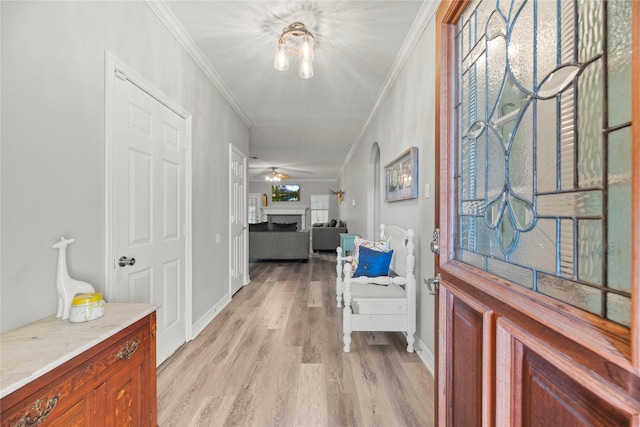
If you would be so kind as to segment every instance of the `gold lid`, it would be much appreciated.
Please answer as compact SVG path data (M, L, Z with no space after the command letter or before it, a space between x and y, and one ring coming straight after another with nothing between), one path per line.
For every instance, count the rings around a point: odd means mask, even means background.
M84 305L93 303L98 302L102 299L102 293L86 293L84 294L79 294L75 296L72 301L72 305L78 306L79 305Z

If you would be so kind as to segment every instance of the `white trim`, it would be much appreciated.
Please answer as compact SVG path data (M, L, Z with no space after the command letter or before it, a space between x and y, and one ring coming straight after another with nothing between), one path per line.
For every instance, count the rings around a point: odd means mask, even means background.
M105 49L105 247L105 296L108 301L115 295L115 231L113 225L115 218L115 199L113 181L115 174L115 136L114 132L115 120L115 74L124 75L128 81L134 84L184 119L186 123L185 141L186 145L185 162L185 224L187 231L185 238L185 304L186 340L190 341L192 330L192 194L192 114L170 98L163 92L149 82L111 52Z
M221 300L212 307L202 316L198 320L194 322L192 329L193 334L191 339L195 339L217 316L231 301L231 298L229 294L226 294Z
M193 283L193 257L192 252L193 238L193 184L192 145L192 124L193 118L190 114L186 119L186 131L185 136L186 140L185 169L186 184L185 205L185 225L186 229L185 256L185 268L186 266L185 277L186 282L185 291L185 300L186 310L185 314L186 328L186 338L187 342L193 339L192 331Z
M383 84L378 94L371 112L368 118L346 157L339 171L338 176L342 175L346 166L350 160L367 130L372 123L378 111L382 105L392 87L395 83L410 55L420 39L428 24L434 17L439 5L440 1L424 1L415 19Z
M309 207L305 206L283 207L278 206L274 207L263 207L263 215L305 215Z
M251 127L252 123L230 90L199 48L167 5L164 0L146 0L147 4L176 39L179 43L217 89L241 118L247 127Z
M375 179L380 177L380 162L381 152L380 147L377 141L374 141L371 146L368 158L367 166L366 179L367 184L366 189L367 197L367 223L366 234L370 240L378 240L377 230L379 229L379 224L377 224L379 208L379 188L380 190L379 180Z
M298 181L303 182L324 182L337 183L337 179L329 178L311 179L313 178L302 178L300 179L296 178L292 178L288 180L291 182L297 183ZM269 188L273 183L272 183L265 181L264 177L260 178L249 178L248 181L251 182L260 182L269 184ZM287 182L281 181L281 183L285 183Z
M435 358L433 354L425 343L421 341L419 337L416 336L416 343L417 345L416 352L424 364L431 374L431 375L435 377Z

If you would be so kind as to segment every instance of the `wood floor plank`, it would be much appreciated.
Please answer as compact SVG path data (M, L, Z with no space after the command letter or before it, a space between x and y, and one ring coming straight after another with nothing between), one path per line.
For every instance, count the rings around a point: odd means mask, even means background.
M335 306L335 254L326 252L312 255L308 263L290 262L257 262L250 265L251 283L236 293L232 300L200 334L171 357L158 371L158 421L160 426L290 426L295 427L317 425L344 426L434 426L434 393L433 378L417 355L406 352L406 342L402 333L381 333L353 332L352 353L342 352L342 310Z
M256 418L256 414L261 402L263 390L267 389L272 380L274 372L272 368L277 362L280 347L284 330L268 329L263 338L256 356L252 361L239 392L234 401L225 424L231 426L238 426L255 425L260 421Z
M334 330L333 333L329 334L327 340L327 350L325 359L326 369L327 392L331 394L356 394L356 388L350 363L351 354L343 352L342 337L342 331Z
M282 344L277 362L274 366L274 373L271 383L267 389L263 391L263 402L258 420L264 420L264 424L259 425L278 427L281 426L294 426L295 408L298 391L299 377L301 362L301 347L287 346Z
M304 333L302 360L302 364L313 363L322 363L324 358L323 354L326 348L327 343L326 336L326 323L324 322L322 309L319 307L308 307L305 309L306 317L306 330Z
M269 329L283 329L286 327L293 303L292 296L292 292L282 292L278 295L280 299L277 305L274 309L269 320L267 327Z
M321 289L322 282L314 280L310 282L310 286L309 295L307 306L310 307L323 307L322 294L322 287Z
M298 426L328 426L327 398L325 380L324 365L319 363L313 364L303 363L300 367L300 374L294 424Z
M351 351L350 356L351 366L357 391L359 404L363 420L365 426L378 426L382 427L394 425L406 425L398 422L395 417L393 409L389 401L390 398L398 399L398 396L388 395L386 392L386 385L383 381L379 373L381 368L380 364L375 357L381 346L370 346L368 351ZM363 334L352 334L352 345L359 349L367 345Z
M342 427L360 426L364 425L356 395L348 393L349 394L339 393L328 393L328 407L333 408L329 411L328 418L328 422L329 426Z
M235 396L205 396L200 406L196 411L188 424L190 426L206 427L223 426L224 424L225 417L220 415L229 412L235 398ZM160 427L165 424L159 423Z

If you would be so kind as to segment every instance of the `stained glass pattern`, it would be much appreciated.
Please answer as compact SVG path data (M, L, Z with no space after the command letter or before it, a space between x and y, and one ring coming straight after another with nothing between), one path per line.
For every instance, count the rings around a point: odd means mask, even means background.
M630 324L630 267L631 129L631 0L610 2L590 0L567 1L503 0L475 0L467 7L456 27L456 157L456 189L457 193L456 256L459 260L576 307L626 326Z

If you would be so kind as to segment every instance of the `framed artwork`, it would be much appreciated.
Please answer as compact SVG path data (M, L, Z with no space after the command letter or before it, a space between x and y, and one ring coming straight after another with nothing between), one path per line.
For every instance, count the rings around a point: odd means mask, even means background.
M410 199L418 198L418 147L411 147L406 151L385 166L385 201L389 202Z

